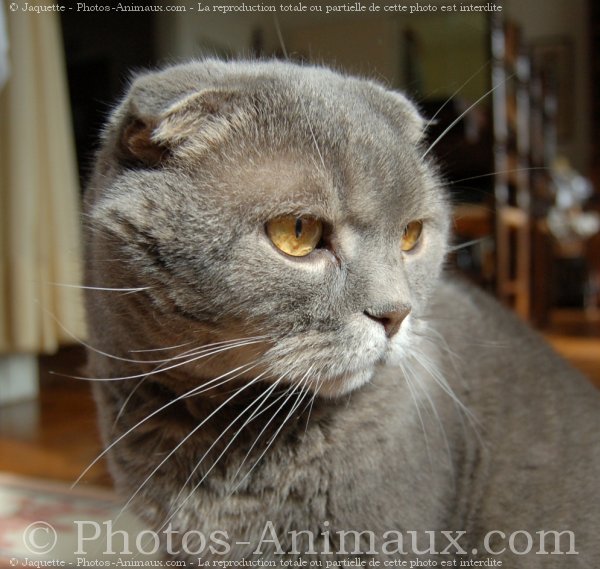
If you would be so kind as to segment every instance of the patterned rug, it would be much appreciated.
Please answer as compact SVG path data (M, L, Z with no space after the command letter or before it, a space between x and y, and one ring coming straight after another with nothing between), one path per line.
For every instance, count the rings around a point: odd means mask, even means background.
M95 561L109 561L113 565L126 558L139 562L161 559L160 555L156 553L152 536L137 519L127 512L119 516L120 507L114 494L104 489L84 487L72 489L66 484L32 479L0 473L0 567L83 566Z

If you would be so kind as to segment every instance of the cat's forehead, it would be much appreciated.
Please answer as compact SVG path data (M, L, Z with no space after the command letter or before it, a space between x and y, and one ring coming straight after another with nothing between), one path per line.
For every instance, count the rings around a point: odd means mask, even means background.
M403 168L399 163L385 166L377 163L363 163L344 154L334 154L307 148L300 151L269 154L262 156L258 153L252 157L220 160L216 159L210 169L213 177L210 186L206 186L215 204L229 202L229 209L237 211L240 216L252 215L263 220L283 214L308 214L328 221L335 226L348 225L365 229L376 227L398 227L416 217L427 216L429 196L436 193L429 178ZM204 174L198 171L199 178Z
M342 219L357 225L370 226L389 220L392 224L406 222L412 217L426 214L427 201L437 194L430 170L421 158L422 120L413 105L401 95L372 82L345 76L326 69L272 62L232 63L208 61L184 65L138 78L115 120L126 123L129 112L145 121L152 116L153 141L169 151L174 158L169 171L174 175L192 176L212 197L217 210L224 204L262 216L286 213L310 213L336 222Z
M280 62L233 62L207 61L173 67L161 72L143 76L134 82L124 109L132 108L143 117L153 116L158 120L171 119L170 124L184 121L188 127L193 120L211 114L222 119L234 117L238 123L249 122L256 128L270 130L274 138L296 142L308 132L314 141L318 138L332 144L341 144L353 140L373 141L401 133L407 144L418 144L423 132L423 122L416 109L404 96L371 81L343 75L324 68L294 65ZM123 116L117 113L116 120Z
M172 70L169 77L157 77L153 80L165 83L175 77L182 88L191 92L170 107L170 128L178 137L186 136L193 141L186 148L186 160L195 161L196 156L209 157L216 175L232 179L232 186L243 187L246 194L260 193L263 201L275 200L281 206L288 205L290 209L300 209L310 203L332 215L340 212L365 219L387 213L398 215L412 203L416 189L423 188L427 170L420 159L421 120L415 108L403 97L368 81L348 77L320 68L300 67L282 63L227 64L213 62L200 66L186 66ZM204 134L208 131L214 136L208 141ZM214 115L206 119L207 108Z

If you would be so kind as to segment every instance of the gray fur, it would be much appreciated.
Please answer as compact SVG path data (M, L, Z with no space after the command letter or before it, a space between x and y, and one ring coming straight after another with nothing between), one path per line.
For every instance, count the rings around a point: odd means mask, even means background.
M422 159L422 120L408 100L373 83L318 68L279 63L204 61L139 76L108 124L87 199L87 285L146 289L129 293L87 291L90 345L122 360L89 350L89 375L98 379L133 376L156 370L157 364L126 362L175 356L188 349L235 338L262 336L258 341L146 377L129 398L139 379L98 382L96 392L105 441L113 441L161 406L176 401L125 436L108 453L118 487L139 514L158 530L187 493L179 494L198 461L244 409L281 377L281 387L304 383L309 396L294 410L295 395L270 423L277 406L246 425L230 448L225 447L244 422L239 420L214 446L188 483L188 491L209 473L170 522L176 530L227 531L232 550L214 559L251 558L267 521L272 522L285 551L289 551L288 531L370 530L380 538L388 531L467 531L461 543L472 559L486 559L482 541L487 531L573 530L578 555L497 555L509 568L592 567L598 558L599 395L591 385L557 356L535 334L482 293L441 273L448 240L449 212L446 195L432 164ZM308 259L289 259L273 248L263 229L268 219L284 213L311 214L327 221L332 230L332 250L316 250ZM388 340L381 325L364 315L364 311L384 312L408 304L412 311L397 334ZM423 239L413 252L402 254L399 245L404 226L414 219L424 220ZM180 398L185 392L246 364L234 381L192 397ZM192 429L214 413L140 489L140 484ZM373 554L363 539L360 559L417 556L382 553L380 539ZM268 543L257 557L283 559ZM267 453L264 445L290 415ZM278 385L264 406L282 392ZM182 345L158 352L133 352ZM339 558L308 553L302 557Z

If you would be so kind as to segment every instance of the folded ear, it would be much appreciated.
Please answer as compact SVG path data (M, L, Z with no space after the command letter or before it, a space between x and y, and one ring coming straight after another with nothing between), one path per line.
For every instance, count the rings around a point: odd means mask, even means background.
M369 85L381 96L374 101L388 117L390 117L404 132L410 142L417 144L421 141L425 133L425 127L426 121L420 114L417 108L406 96L399 92L387 89L376 83L369 82Z
M188 95L172 104L165 110L150 116L143 112L134 99L130 101L119 135L119 147L122 160L137 166L151 168L159 167L174 155L183 156L200 153L218 144L231 129L245 114L242 110L241 99L238 94L226 91L208 89Z
M404 95L396 91L387 91L388 96L393 102L393 106L394 114L402 124L410 141L414 143L419 143L425 134L425 126L426 122L419 112L414 104Z
M130 116L122 129L119 141L119 147L122 160L129 163L148 168L155 168L161 165L169 156L169 148L152 138L157 124L156 119L144 119L134 116Z

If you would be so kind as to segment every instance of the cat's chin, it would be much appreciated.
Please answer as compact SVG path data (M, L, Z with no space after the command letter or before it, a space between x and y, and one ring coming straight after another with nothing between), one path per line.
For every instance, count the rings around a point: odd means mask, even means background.
M367 384L372 378L375 372L375 368L371 368L344 374L330 378L322 382L318 392L321 396L329 398L336 398L347 394Z

